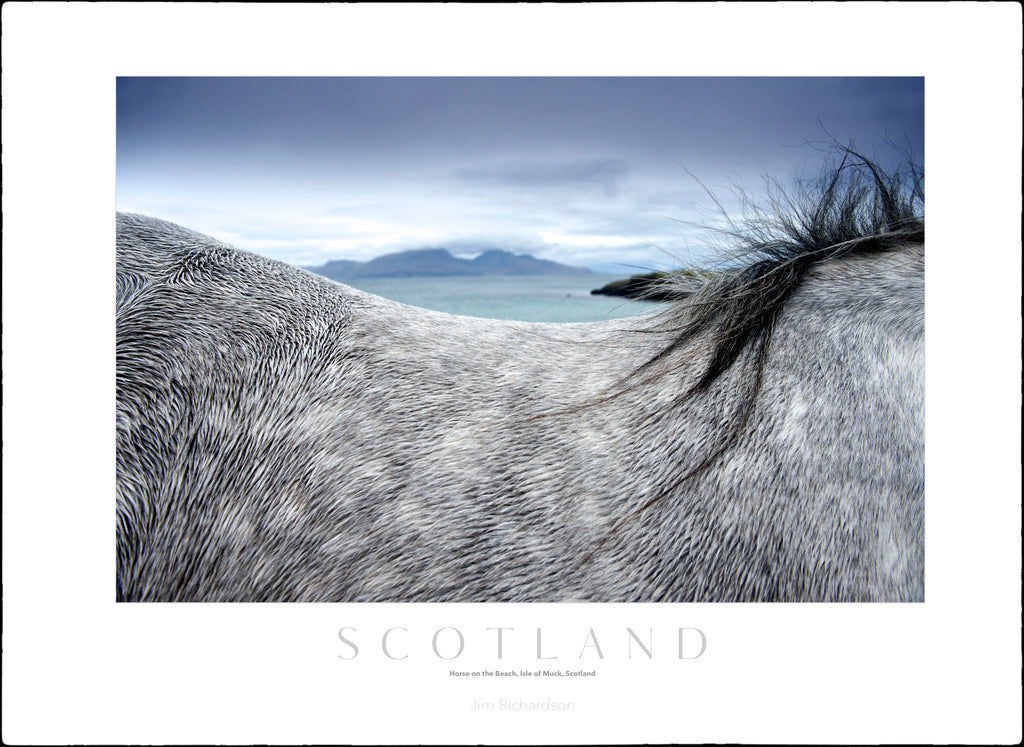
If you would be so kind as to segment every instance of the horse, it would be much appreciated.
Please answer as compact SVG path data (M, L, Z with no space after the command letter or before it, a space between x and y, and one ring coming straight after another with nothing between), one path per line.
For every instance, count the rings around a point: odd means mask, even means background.
M116 600L128 602L917 602L924 601L924 227L922 173L889 172L850 151L816 186L722 230L737 251L713 272L669 274L660 282L674 300L659 312L581 325L485 320L414 308L357 290L287 264L243 251L161 219L117 214L116 299Z

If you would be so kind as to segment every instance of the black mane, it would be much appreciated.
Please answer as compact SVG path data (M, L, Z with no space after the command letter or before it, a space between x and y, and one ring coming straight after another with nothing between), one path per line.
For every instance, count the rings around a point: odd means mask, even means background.
M877 254L924 242L923 171L912 164L888 174L875 163L845 147L840 162L811 184L802 184L795 198L776 186L765 209L747 202L748 217L738 225L729 219L729 227L711 229L736 243L733 258L746 261L743 268L720 271L670 273L657 284L656 292L682 298L688 312L671 343L633 374L647 369L703 332L714 330L714 350L707 368L688 394L703 390L729 368L748 344L757 344L762 353L770 338L772 326L785 303L811 268L821 263L846 257ZM695 278L704 280L695 289Z
M739 397L738 408L716 445L699 461L654 497L615 524L606 541L623 526L715 462L740 437L755 407L773 327L786 302L812 267L831 260L896 251L908 245L924 245L923 170L911 164L891 173L849 148L840 148L840 161L815 182L801 184L794 198L776 184L765 209L745 200L747 216L741 223L725 217L729 228L711 228L735 246L727 258L732 267L725 270L703 269L672 272L655 284L651 293L676 299L673 311L681 321L671 332L672 340L656 355L627 376L605 402L669 374L672 368L655 365L706 332L712 347L709 363L693 384L675 398L678 406L704 391L751 345L753 356L752 380ZM587 563L597 547L580 564Z

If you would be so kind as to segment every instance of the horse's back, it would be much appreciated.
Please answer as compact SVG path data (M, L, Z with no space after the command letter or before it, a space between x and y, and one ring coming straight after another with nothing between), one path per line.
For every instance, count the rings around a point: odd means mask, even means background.
M389 302L280 263L233 249L177 226L137 216L119 216L118 400L119 566L121 596L132 599L245 599L290 600L497 598L563 598L566 590L547 585L542 572L525 578L498 569L515 559L543 570L543 557L565 552L568 534L582 548L602 524L577 532L539 496L555 497L582 487L576 464L621 461L600 447L612 426L600 414L575 432L542 415L581 405L589 393L614 383L621 365L637 365L640 355L607 339L629 321L582 325L543 325L457 317ZM491 557L469 563L454 548L467 547L477 554L493 544Z
M917 245L813 266L770 323L757 330L765 345L744 344L733 364L700 387L720 331L714 326L674 343L704 301L699 295L651 317L590 325L540 325L454 317L386 301L152 218L118 216L118 592L120 600L209 601L902 601L923 599L923 247Z

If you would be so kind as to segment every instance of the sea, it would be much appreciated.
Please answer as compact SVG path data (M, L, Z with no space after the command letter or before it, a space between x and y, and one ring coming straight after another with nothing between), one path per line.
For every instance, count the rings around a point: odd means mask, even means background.
M453 314L493 319L538 322L587 322L618 319L649 313L664 308L664 304L635 301L620 297L592 295L591 291L613 281L624 279L623 275L595 274L579 276L511 276L368 278L344 281L347 285L396 301L414 306Z

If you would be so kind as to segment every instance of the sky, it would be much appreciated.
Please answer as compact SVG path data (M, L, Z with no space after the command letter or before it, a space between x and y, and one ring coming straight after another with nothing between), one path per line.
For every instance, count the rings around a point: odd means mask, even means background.
M831 138L886 163L898 156L892 142L924 164L924 78L447 77L443 78L167 78L122 77L117 80L117 208L167 219L248 250L306 267L337 259L365 260L393 251L441 246L463 257L496 248L610 272L697 264L708 251L708 235L691 224L714 224L719 219L710 189L728 212L737 209L736 186L758 199L767 175L785 184L819 174Z

